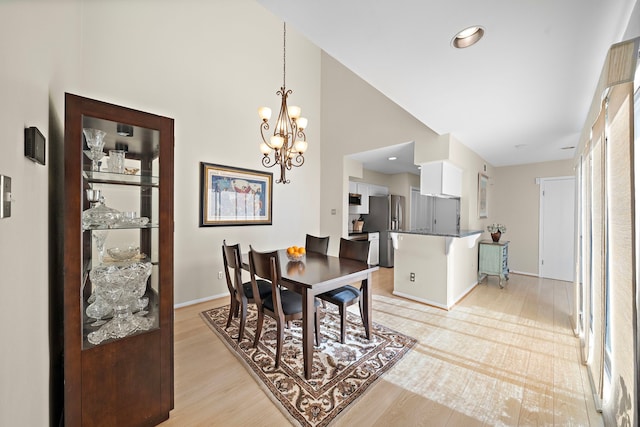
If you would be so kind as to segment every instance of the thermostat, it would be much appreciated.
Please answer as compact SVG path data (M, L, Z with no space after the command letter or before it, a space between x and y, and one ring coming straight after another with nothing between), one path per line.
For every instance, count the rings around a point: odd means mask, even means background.
M30 127L25 129L25 156L35 162L40 164L45 165L45 161L46 157L45 152L45 139L39 130L35 127Z

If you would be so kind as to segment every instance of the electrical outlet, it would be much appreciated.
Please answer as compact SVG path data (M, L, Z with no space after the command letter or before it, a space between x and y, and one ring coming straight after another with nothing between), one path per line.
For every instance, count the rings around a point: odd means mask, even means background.
M410 280L411 282L415 282L415 273L411 272L410 275Z
M218 273L218 278L220 281L223 277L223 273L224 272L220 271Z

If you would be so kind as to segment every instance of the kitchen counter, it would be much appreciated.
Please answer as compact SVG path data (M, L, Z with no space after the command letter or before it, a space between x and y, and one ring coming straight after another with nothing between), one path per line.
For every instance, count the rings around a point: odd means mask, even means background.
M461 230L457 232L440 234L417 230L413 231L390 231L395 251L394 288L393 294L441 308L449 310L478 284L478 254L477 243L483 232L479 230Z
M357 232L349 231L348 235L349 237L366 236L370 233L366 232Z
M412 234L434 236L440 236L447 237L462 238L478 234L482 234L484 230L460 230L448 232L433 232L426 230L421 230L409 230L405 231L397 230L389 230L390 232L406 234Z

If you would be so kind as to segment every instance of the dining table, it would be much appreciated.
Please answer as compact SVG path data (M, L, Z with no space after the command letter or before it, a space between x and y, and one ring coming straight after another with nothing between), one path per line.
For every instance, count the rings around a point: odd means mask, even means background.
M277 251L281 268L282 285L302 295L303 299L303 312L302 323L304 374L306 379L311 379L313 363L314 341L314 324L315 296L349 284L361 283L361 292L364 328L367 340L371 338L372 300L371 280L372 273L380 267L355 260L311 252L307 252L303 258L297 261L289 260L285 248ZM242 254L243 269L249 271L248 254Z

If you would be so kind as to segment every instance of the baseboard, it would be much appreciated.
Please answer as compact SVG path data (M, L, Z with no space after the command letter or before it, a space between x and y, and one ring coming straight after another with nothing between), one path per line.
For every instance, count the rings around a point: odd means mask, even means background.
M407 299L422 303L438 308L449 311L449 309L447 306L428 300L421 298L416 297L412 295L407 294L400 292L398 292L394 290L391 294Z
M539 277L540 276L536 273L523 272L521 271L510 270L509 273L510 274L517 274L527 276L535 277Z
M221 293L223 294L214 295L198 299L185 302L176 304L174 304L174 309L176 309L188 306L194 305L200 303L209 301L224 297L230 295L227 293Z

